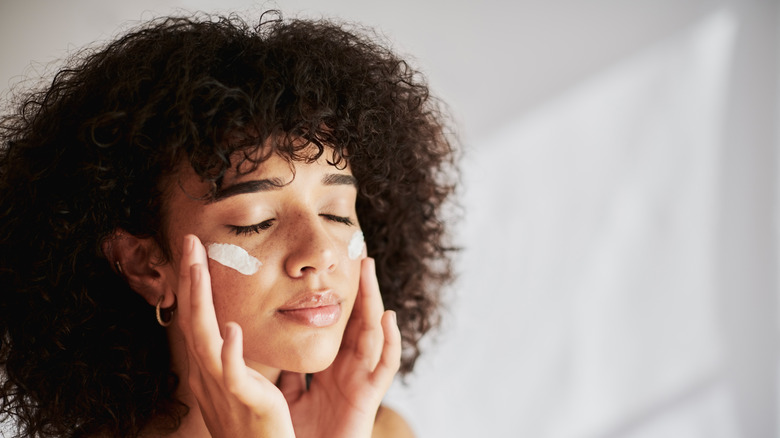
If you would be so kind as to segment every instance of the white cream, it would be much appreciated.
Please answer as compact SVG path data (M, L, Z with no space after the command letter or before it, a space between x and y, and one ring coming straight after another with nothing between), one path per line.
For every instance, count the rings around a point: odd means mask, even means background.
M207 246L208 257L225 266L236 270L242 274L247 275L251 275L255 273L262 264L258 259L252 256L244 249L238 246L230 244L212 243Z
M364 242L364 236L361 230L357 230L352 236L350 240L347 248L348 252L348 256L350 260L356 260L361 256L363 252Z

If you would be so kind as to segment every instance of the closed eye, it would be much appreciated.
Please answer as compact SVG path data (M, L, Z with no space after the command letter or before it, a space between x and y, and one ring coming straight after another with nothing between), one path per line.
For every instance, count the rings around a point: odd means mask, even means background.
M349 226L353 226L354 225L353 221L349 218L335 215L327 214L322 214L319 216L321 216L331 221L344 224Z
M231 232L237 236L246 236L261 233L259 232L269 229L273 225L274 219L269 219L264 221L257 224L246 226L242 226L228 225Z

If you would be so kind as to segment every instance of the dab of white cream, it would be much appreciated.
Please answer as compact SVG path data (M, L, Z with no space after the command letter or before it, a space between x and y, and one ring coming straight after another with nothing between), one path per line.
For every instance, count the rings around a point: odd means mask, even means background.
M245 275L251 275L255 273L262 264L259 260L252 256L244 249L238 246L230 244L214 243L207 246L208 257L225 266L232 268Z
M364 236L362 231L357 230L352 236L349 242L348 247L348 256L350 260L355 260L361 256L363 252L364 242Z

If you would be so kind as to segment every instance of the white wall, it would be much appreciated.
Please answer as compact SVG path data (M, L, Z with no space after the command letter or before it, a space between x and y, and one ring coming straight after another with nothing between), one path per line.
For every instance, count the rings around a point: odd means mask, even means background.
M770 0L646 0L426 2L404 0L385 2L290 0L275 4L288 14L336 16L381 28L401 52L412 54L440 96L449 102L461 127L466 150L463 201L467 217L458 230L463 247L461 284L451 292L450 319L408 385L394 387L387 402L403 412L421 436L635 437L777 437L778 340L777 257L777 150L780 7ZM214 9L215 1L136 1L134 5L82 0L66 2L31 0L0 3L0 83L3 89L34 60L46 62L88 42L110 37L121 22L168 12L174 7ZM218 2L218 9L261 10L263 4L235 0Z

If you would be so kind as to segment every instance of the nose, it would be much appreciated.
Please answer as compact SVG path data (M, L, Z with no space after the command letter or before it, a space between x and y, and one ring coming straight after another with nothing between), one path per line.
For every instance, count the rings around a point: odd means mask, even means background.
M300 220L297 226L290 230L288 237L288 252L285 262L285 269L290 277L299 278L309 274L319 274L335 271L337 264L337 253L334 242L318 218L311 220Z

